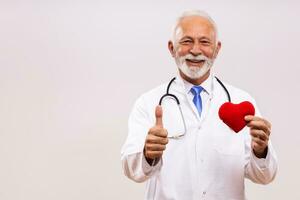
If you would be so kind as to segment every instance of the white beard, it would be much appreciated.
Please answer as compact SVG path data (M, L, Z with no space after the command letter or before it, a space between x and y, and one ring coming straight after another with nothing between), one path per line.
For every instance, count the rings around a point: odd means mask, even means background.
M197 79L203 77L210 69L213 64L213 59L211 59L203 55L194 56L190 54L187 54L187 55L179 57L176 57L175 60L178 67L182 72L184 74L188 77L192 79ZM189 67L186 62L186 59L203 60L204 60L204 62L203 66L199 67L193 66Z

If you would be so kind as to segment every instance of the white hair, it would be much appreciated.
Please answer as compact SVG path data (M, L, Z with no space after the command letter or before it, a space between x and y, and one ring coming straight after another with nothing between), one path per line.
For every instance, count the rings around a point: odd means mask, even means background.
M218 41L218 32L216 24L214 21L206 12L198 10L190 10L183 12L180 17L177 18L175 26L173 28L172 35L172 39L171 39L174 45L175 45L178 38L178 34L179 36L182 32L181 28L178 26L182 19L183 19L190 16L198 16L203 18L207 20L212 24L215 34L216 44Z

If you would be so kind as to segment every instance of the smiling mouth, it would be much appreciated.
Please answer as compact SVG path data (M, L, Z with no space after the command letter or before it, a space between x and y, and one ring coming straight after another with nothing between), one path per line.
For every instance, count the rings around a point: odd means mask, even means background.
M191 59L187 59L185 60L191 63L200 64L198 63L203 63L206 61L204 60L199 60Z

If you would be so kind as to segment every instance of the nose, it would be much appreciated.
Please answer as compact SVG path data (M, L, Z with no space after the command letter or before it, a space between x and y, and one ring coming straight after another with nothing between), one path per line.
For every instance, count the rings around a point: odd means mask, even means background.
M201 45L197 42L195 42L190 50L190 53L195 56L200 55L202 54Z

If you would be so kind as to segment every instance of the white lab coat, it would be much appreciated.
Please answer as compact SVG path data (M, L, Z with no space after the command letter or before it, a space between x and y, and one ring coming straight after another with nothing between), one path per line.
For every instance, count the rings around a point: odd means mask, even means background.
M248 178L256 183L265 184L270 182L274 179L277 169L277 162L276 155L269 140L267 159L257 159L250 148L251 138L248 127L246 127L237 134L233 131L219 119L218 114L219 107L228 100L225 91L212 75L203 83L210 94L203 96L203 110L200 118L192 101L192 96L188 93L186 84L178 75L175 81L171 86L170 93L175 94L180 101L186 125L186 134L179 139L170 139L163 154L162 158L155 166L151 166L147 163L143 154L144 142L149 129L155 124L155 108L161 96L166 93L167 83L160 86L142 95L136 102L130 116L128 125L129 131L127 139L122 149L122 162L125 175L129 178L137 182L143 182L147 180L145 198L147 200L194 200L198 199L219 200L241 200L245 199L244 186L244 178ZM184 131L183 123L178 110L177 104L173 100L165 99L163 105L163 120L164 126L168 131L169 135ZM243 101L250 101L255 107L256 111L256 115L261 116L253 98L245 92L232 86L225 84L230 94L233 103L239 103Z

